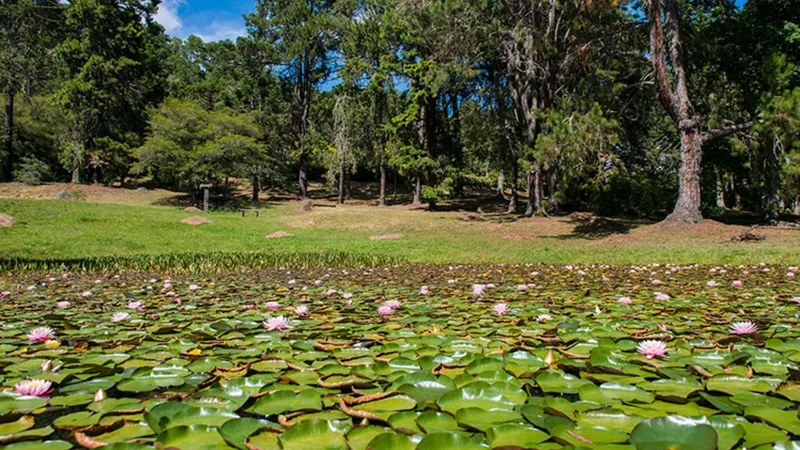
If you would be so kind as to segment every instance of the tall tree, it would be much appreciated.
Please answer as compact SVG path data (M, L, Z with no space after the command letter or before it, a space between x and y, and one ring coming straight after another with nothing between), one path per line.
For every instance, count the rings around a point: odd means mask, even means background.
M704 145L714 139L730 135L751 128L753 121L745 121L708 130L707 122L696 112L689 95L687 67L683 42L681 38L681 22L677 0L650 0L647 10L650 32L650 57L655 77L655 83L659 101L678 129L680 135L681 161L679 172L678 198L672 213L664 220L668 223L686 224L703 223L701 189L701 168Z
M309 132L312 98L319 85L327 80L332 71L331 63L332 55L337 43L335 32L337 21L332 0L258 0L255 12L245 16L249 37L257 42L264 42L274 46L277 57L274 63L281 67L282 73L292 92L292 100L290 116L293 126L291 131L293 136L292 148L298 160L298 193L301 198L306 198L308 185L309 145L305 142Z

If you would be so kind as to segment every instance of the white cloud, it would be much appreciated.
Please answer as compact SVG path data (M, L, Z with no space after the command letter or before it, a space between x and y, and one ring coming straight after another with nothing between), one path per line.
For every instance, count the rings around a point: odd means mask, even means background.
M245 36L247 32L242 20L222 21L214 21L202 32L192 33L200 37L205 42L218 41L228 39L235 41L237 37Z
M180 31L183 25L180 17L178 13L178 9L184 0L164 0L159 6L154 18L158 23L162 25L168 34L174 34Z

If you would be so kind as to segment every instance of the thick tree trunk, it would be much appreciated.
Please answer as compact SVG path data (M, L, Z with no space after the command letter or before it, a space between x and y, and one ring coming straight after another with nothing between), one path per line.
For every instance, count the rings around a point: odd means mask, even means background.
M548 196L549 206L550 212L558 211L558 205L555 197L557 185L557 171L555 167L552 167L548 173Z
M798 195L795 197L794 204L794 214L796 215L800 215L800 195Z
M513 163L512 173L511 192L508 209L508 214L516 214L517 212L518 193L517 189L518 175L518 164L515 159Z
M421 181L421 177L417 175L415 182L415 186L413 198L412 205L420 205L422 204L421 197L421 192L422 188Z
M257 202L259 198L259 182L257 173L253 173L252 178L252 190L251 201L256 202Z
M529 167L527 176L526 191L528 197L525 210L524 217L531 217L534 212L534 174L533 170Z
M678 224L698 224L703 223L701 193L701 170L703 138L697 128L681 129L681 164L679 172L679 195L673 212L665 219L665 223Z
M343 204L345 195L345 175L344 166L341 164L340 169L338 185L338 193L337 204Z
M308 168L307 156L305 154L301 154L299 164L299 175L298 179L299 197L303 199L307 198L308 194L308 176L307 172Z
M5 181L11 181L13 172L13 145L14 111L14 92L9 82L9 85L6 89L5 114L5 125L4 123L5 140L4 144L6 156L3 162L2 177Z
M99 167L95 166L92 171L92 183L95 185L99 184ZM227 180L226 178L226 182L227 184Z
M386 172L385 167L382 161L379 166L380 176L379 199L379 206L386 206Z
M505 199L504 189L505 187L505 178L504 173L501 169L498 174L497 189L497 195L500 197Z
M72 174L71 182L72 184L76 184L80 183L80 168L76 163L73 167Z
M543 213L542 202L542 172L541 165L537 163L533 169L528 172L528 201L526 205L526 210L524 215L527 217L531 217L535 214Z

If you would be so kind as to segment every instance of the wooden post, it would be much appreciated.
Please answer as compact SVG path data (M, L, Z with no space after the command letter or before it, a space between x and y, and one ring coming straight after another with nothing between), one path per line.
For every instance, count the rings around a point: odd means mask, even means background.
M245 209L241 209L240 211L241 215L241 217L245 217L245 213L246 211Z
M203 184L199 186L203 189L203 211L204 213L208 213L209 193L209 188L212 186L208 184Z

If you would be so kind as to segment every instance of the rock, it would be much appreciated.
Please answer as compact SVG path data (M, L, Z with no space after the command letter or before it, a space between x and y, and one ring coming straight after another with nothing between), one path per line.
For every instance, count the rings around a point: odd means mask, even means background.
M283 231L277 231L266 236L267 239L276 239L294 237L294 234Z
M393 233L395 234L386 234L376 235L370 236L370 240L374 241L385 240L392 240L401 239L404 237L403 235L398 233Z
M213 224L214 222L207 218L199 216L191 216L180 221L181 223L188 224L193 226L197 226L203 224Z
M55 193L54 198L58 200L63 200L67 199L69 195L66 190L62 189Z
M756 232L756 228L753 228L750 230L738 233L737 235L731 238L731 241L736 242L755 242L762 241L766 239L766 235Z
M144 187L138 187L136 190L137 193L144 193L148 191L148 189Z
M298 204L297 211L304 212L308 212L313 210L313 201L310 199L306 199L304 200L303 200Z
M10 227L14 224L15 220L12 216L6 214L0 213L0 228L6 228Z
M203 212L202 210L194 206L190 206L184 209L185 212L192 212L199 213Z

